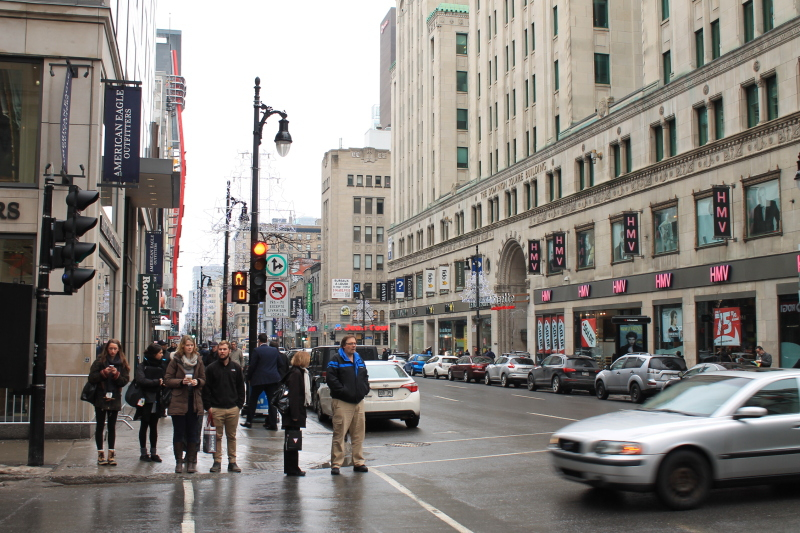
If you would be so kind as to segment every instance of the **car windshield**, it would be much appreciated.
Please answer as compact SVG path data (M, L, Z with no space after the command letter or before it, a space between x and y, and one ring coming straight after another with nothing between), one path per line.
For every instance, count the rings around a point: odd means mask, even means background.
M473 364L493 363L493 360L487 357L479 356L480 357L476 357L472 360Z
M569 359L567 364L572 367L589 368L593 369L598 367L597 363L592 359L586 358L577 358L573 359Z
M687 369L685 362L682 358L674 357L651 357L649 365L649 369L660 370L682 371Z
M393 360L398 361L406 361L407 359L406 357L402 356L395 356L394 355Z
M432 357L429 355L420 355L416 356L416 358L417 361L426 361L430 359Z
M380 365L368 365L367 369L370 380L371 379L407 378L407 375L403 369L396 365L392 364L382 364Z
M719 375L705 375L701 374L672 385L644 403L642 410L669 411L698 416L710 416L750 381L748 378Z
M458 360L457 359L456 357L443 357L441 360L441 362L446 363L453 363Z
M532 365L534 364L532 359L525 357L518 357L514 359L510 362L522 365Z

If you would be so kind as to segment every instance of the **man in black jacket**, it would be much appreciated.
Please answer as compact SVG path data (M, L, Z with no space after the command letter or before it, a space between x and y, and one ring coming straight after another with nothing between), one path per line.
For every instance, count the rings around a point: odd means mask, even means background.
M241 426L251 428L260 394L264 392L268 399L276 392L281 380L288 370L288 364L286 359L273 344L267 345L268 337L264 332L258 335L258 347L251 353L248 368L247 379L250 383L250 394L248 400L247 420ZM277 430L277 409L270 403L268 417L264 425L266 429Z
M345 458L344 445L345 435L349 432L351 437L354 472L368 472L363 455L363 444L365 433L365 417L364 398L370 391L366 366L356 350L356 338L351 335L345 335L341 342L339 352L332 355L328 365L326 381L332 398L333 418L332 416L333 431L331 457L331 475L338 475Z
M221 341L217 348L218 360L206 367L206 383L202 391L204 407L213 420L217 435L217 445L211 472L219 472L221 468L223 428L227 436L228 460L228 472L242 472L236 461L236 434L239 415L245 399L244 378L241 366L230 360L230 346L228 341Z

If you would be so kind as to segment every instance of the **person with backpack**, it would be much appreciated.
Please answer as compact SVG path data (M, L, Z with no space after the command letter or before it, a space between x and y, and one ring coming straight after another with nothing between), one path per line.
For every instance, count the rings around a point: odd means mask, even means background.
M135 382L142 393L143 405L137 407L135 418L141 420L139 433L140 453L140 460L147 462L163 462L157 453L158 423L160 419L166 416L166 408L162 403L162 391L166 366L163 346L155 343L149 345L145 351L141 363L137 366L135 374ZM150 453L148 456L146 444L148 429L150 433Z
M95 437L98 454L97 465L117 466L115 450L116 424L117 418L122 406L122 390L129 380L130 368L121 347L121 341L112 338L104 346L99 356L90 367L88 381L96 385L96 391L94 404L96 415L96 428ZM108 457L106 458L103 448L103 434L107 421L108 427Z

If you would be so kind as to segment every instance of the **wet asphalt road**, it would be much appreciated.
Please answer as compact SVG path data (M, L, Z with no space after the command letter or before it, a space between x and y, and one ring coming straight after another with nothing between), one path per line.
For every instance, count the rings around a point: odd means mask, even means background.
M788 493L768 487L715 490L707 503L698 510L678 513L666 510L653 495L599 491L559 479L553 473L545 450L551 433L573 420L632 406L622 399L601 402L585 394L558 396L549 393L417 378L423 397L423 415L419 429L409 430L400 422L369 423L365 449L370 472L361 475L346 467L338 478L330 476L326 468L310 470L305 478L285 478L277 472L250 472L201 477L176 476L176 481L119 485L49 485L25 483L0 487L0 530L5 532L28 531L315 531L435 532L442 531L612 531L659 532L800 531L800 490Z

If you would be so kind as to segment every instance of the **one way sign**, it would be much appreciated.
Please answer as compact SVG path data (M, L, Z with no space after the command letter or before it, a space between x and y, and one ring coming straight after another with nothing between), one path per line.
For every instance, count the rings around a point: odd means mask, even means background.
M283 278L287 276L288 272L288 254L269 254L266 258L266 270L267 276L277 278Z

